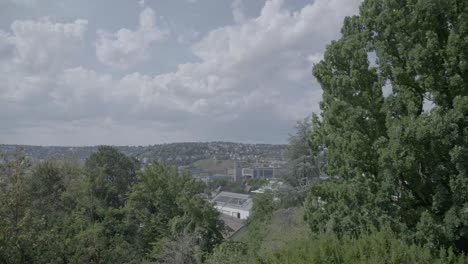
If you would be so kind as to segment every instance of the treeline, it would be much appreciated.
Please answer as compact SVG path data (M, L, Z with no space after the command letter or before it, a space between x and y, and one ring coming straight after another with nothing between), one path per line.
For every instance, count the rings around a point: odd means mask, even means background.
M72 161L46 161L34 167L29 167L27 162L19 151L14 159L4 159L1 164L0 177L0 263L176 263L181 254L198 262L223 239L223 224L219 219L218 213L213 207L197 195L203 191L203 186L192 183L188 175L179 175L176 168L168 165L158 164L147 166L141 171L139 163L110 147L100 147L98 151L89 157L84 167Z
M115 148L128 156L134 157L140 160L150 162L154 160L163 163L169 163L175 165L188 165L199 160L216 158L219 160L239 160L252 162L266 160L281 161L285 159L284 154L286 149L286 145L259 144L248 144L225 142L188 142L184 143L175 143L146 146L116 146ZM22 146L24 155L34 163L38 163L43 160L71 158L83 162L93 153L97 151L98 146L76 147L42 146ZM16 150L20 146L12 145L0 145L0 152L4 153L9 156L13 156Z

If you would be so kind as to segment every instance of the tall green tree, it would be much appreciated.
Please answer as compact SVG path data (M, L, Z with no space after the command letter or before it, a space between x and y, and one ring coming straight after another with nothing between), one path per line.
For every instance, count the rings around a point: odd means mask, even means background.
M69 188L67 195L71 205L70 214L66 217L67 229L68 247L71 262L114 263L139 263L145 258L136 236L137 224L131 220L130 212L125 206L130 187L137 182L137 171L139 164L133 159L125 155L112 147L102 146L86 160L84 171L84 178Z
M139 163L134 159L128 157L114 148L109 146L101 146L96 153L93 153L86 161L86 169L87 175L93 186L92 186L94 194L105 201L107 205L115 207L123 206L126 199L128 188L137 181L136 172L139 168Z
M139 173L139 182L132 187L126 206L131 216L131 221L138 225L137 234L139 238L139 243L144 252L150 252L151 259L158 260L161 254L169 256L173 253L164 251L175 247L169 246L182 237L189 237L195 241L195 245L203 252L209 252L223 240L222 233L225 227L219 217L219 213L213 206L197 196L200 190L197 185L192 183L188 174L179 174L176 167L162 164L152 164Z
M28 178L27 171L31 167L19 148L13 157L9 158L3 156L0 165L0 262L5 263L24 263L32 261L32 255L31 251L32 241L28 240L31 229L29 223L30 217L29 217L31 197L28 191Z
M320 104L321 114L313 117L312 151L327 150L327 162L325 169L330 176L339 176L343 192L331 196L327 188L313 188L308 199L308 218L312 224L340 226L340 230L355 229L370 222L380 225L391 225L395 218L401 223L397 229L406 230L419 242L434 247L455 245L460 249L466 248L468 240L468 215L466 211L468 204L468 128L468 2L463 0L440 1L436 0L367 0L362 3L359 16L348 17L344 21L341 38L328 45L323 60L314 67L313 73L323 88L323 98ZM353 222L345 221L345 213L319 214L322 218L319 222L313 212L323 210L333 211L333 208L343 208L360 213ZM354 193L364 188L373 199L358 199L354 202L348 201L346 197L359 197ZM380 210L377 218L370 216L373 210Z

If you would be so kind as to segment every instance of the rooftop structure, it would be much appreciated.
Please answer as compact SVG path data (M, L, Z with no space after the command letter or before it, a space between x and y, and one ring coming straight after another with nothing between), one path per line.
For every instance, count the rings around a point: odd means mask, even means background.
M236 193L226 192L220 192L212 201L217 209L222 213L227 215L241 219L246 219L249 217L251 209L253 204L252 199L250 195Z

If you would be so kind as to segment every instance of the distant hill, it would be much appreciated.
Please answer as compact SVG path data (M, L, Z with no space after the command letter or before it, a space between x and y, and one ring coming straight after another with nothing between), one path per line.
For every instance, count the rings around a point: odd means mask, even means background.
M212 159L207 159L199 160L191 164L193 167L204 170L210 170L223 169L232 168L235 166L235 162L232 160L222 160L214 159L210 158Z
M269 161L285 161L286 145L258 144L247 144L227 142L195 142L193 143L179 143L163 144L147 146L114 146L120 151L129 156L135 157L144 162L158 161L171 163L177 165L187 165L199 160L209 159L246 161L251 162L256 161L260 162ZM14 154L17 148L22 148L24 155L34 163L49 159L55 159L72 158L83 162L93 153L97 150L98 146L75 147L55 146L32 146L28 145L24 146L16 145L0 145L0 152L5 155L10 156Z

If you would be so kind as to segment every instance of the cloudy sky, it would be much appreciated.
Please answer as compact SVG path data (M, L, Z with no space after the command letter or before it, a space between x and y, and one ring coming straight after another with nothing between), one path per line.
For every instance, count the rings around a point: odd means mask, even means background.
M203 141L228 141L258 143L285 143L296 121L317 110L321 95L320 87L311 75L311 66L320 60L327 43L338 37L343 17L357 13L360 0L175 0L0 0L0 144L62 145L144 145L170 142Z

